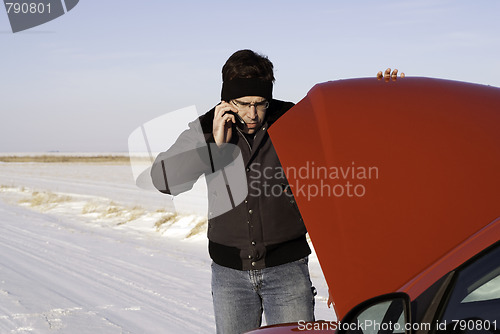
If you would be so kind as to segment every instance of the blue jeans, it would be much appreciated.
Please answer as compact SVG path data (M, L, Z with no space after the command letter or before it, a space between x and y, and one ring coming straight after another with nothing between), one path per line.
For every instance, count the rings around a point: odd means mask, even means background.
M286 264L259 270L242 271L224 267L212 262L212 291L217 333L230 334L239 334L257 328L261 325L262 316L263 312L268 325L291 322L306 321L314 321L314 300L315 290L311 283L308 266L308 257Z

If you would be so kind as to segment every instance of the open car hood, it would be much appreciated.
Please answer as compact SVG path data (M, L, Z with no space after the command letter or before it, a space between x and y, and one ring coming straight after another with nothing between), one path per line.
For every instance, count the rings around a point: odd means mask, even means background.
M387 81L368 78L336 81L319 84L312 88L307 96L270 128L270 134L302 214L334 300L339 318L359 302L374 296L395 291L468 237L500 216L500 88L428 78L407 78Z

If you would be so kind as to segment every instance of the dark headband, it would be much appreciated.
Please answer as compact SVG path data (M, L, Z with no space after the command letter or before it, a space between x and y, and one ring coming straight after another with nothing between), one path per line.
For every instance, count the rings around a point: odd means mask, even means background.
M264 98L270 101L272 98L272 93L273 85L272 81L268 81L257 78L236 78L228 81L224 81L222 86L221 97L222 101L228 101L245 96L259 96Z

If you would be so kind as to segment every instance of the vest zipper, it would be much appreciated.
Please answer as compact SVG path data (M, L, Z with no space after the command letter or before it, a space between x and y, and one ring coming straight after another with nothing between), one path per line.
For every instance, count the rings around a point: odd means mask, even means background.
M240 133L241 137L243 137L248 146L250 150L250 152L252 152L252 148L248 141L244 135L239 128L236 128L236 130ZM255 136L254 134L254 138L255 140Z

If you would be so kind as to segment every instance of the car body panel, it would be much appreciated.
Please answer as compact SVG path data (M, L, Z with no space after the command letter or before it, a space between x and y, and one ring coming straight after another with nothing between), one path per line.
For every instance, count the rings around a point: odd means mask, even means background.
M470 237L458 246L430 266L399 289L398 291L404 292L408 294L412 300L419 296L425 290L435 282L449 272L455 269L466 262L472 257L500 240L500 217Z
M465 240L500 216L500 88L431 78L407 78L388 81L366 78L335 81L316 85L308 95L278 121L269 131L307 227L335 303L340 320L351 308L365 299L399 290L413 278L412 296L423 289L430 282L416 278ZM329 175L320 175L326 169Z
M447 254L434 263L398 290L397 292L403 292L407 294L411 300L416 299L421 293L447 274L456 269L496 243L500 241L500 218L486 226L463 242ZM266 333L279 334L303 332L326 333L335 333L339 322L333 321L319 321L312 323L291 323L268 326L257 329L248 333L262 334Z

